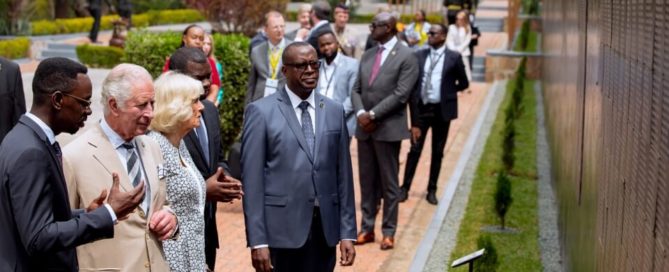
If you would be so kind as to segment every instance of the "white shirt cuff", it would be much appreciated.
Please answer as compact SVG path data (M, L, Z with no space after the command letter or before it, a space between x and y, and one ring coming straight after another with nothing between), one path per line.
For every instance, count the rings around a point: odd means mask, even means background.
M366 112L365 110L360 110L356 113L356 117L358 117L362 114Z
M260 245L253 246L250 248L254 249L267 248L268 246L268 244L262 244Z
M104 206L105 207L106 207L109 212L111 217L114 224L117 224L118 222L117 217L115 213L110 205L105 203Z

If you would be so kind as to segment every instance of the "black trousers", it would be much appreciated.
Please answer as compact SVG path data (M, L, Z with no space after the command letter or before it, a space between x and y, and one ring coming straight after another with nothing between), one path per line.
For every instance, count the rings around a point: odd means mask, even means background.
M409 192L422 151L428 129L432 128L432 154L430 166L429 180L427 190L429 192L435 192L437 188L437 182L441 168L441 164L443 156L443 152L447 138L450 124L450 120L443 120L441 112L441 106L438 104L429 104L425 105L420 105L422 114L419 118L421 122L419 128L421 131L421 135L416 142L411 145L409 154L408 152L402 188Z
M270 257L274 272L304 272L321 271L325 272L334 270L336 262L336 247L332 247L328 246L324 235L319 209L315 207L310 230L309 236L305 244L301 248L293 249L270 248Z
M102 13L101 9L97 8L98 9L89 9L89 11L94 20L92 27L89 34L89 37L92 42L97 42L98 33L100 28L101 17L101 13Z

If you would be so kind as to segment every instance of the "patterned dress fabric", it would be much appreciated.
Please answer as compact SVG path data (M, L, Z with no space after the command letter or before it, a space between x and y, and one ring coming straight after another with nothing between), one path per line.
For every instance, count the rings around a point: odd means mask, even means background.
M167 199L178 220L179 228L179 233L176 239L163 241L165 256L171 271L177 272L186 271L206 271L206 266L204 246L204 208L206 192L205 182L195 166L182 139L178 149L169 142L167 138L158 132L153 131L149 134L159 145L164 158L163 173L165 177L167 192ZM195 175L185 166L180 163L182 159L193 171Z

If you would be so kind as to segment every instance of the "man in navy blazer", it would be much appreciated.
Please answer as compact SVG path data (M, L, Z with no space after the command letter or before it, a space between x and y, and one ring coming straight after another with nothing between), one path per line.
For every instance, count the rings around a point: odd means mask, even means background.
M319 93L342 104L344 108L349 138L355 134L357 124L351 101L351 93L358 75L359 61L338 52L340 47L334 32L329 31L321 34L318 38L318 44L323 56L321 60L321 67L319 71L319 82L318 87Z
M341 265L352 265L355 257L353 242L356 237L356 226L353 187L348 135L342 105L313 91L317 85L320 63L313 47L304 42L297 42L287 46L282 56L284 65L282 71L287 79L286 86L274 94L249 104L246 109L241 151L242 176L244 196L243 201L248 246L251 248L252 262L256 271L333 271L336 263L336 244L340 243Z
M410 101L411 131L411 148L408 154L403 183L401 188L400 201L404 201L408 198L408 194L421 153L428 129L432 128L432 152L426 200L431 204L435 205L438 203L436 195L437 185L445 145L451 120L456 119L458 111L457 104L457 92L467 89L469 85L461 55L446 48L445 43L447 28L440 24L433 24L428 33L428 41L429 47L416 52L419 63L420 76L416 84Z
M33 104L31 110L20 118L18 123L7 135L0 148L0 227L0 271L78 271L75 246L114 236L114 224L128 215L139 205L144 194L144 187L140 186L126 193L119 192L119 176L114 174L108 200L106 189L85 209L71 210L68 199L68 194L62 167L62 153L55 136L62 132L73 134L84 125L87 116L91 114L90 108L92 91L91 83L85 66L65 58L53 58L42 61L37 68L33 82Z

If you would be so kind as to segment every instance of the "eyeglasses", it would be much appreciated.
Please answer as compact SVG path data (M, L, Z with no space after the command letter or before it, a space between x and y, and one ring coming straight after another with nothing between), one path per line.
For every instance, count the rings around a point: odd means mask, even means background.
M62 94L62 95L70 97L74 99L81 105L83 109L90 109L90 107L92 103L92 101L84 99L80 97L70 94L59 91L55 92L52 94L55 95L58 93Z
M389 25L386 23L371 23L369 26L369 28L373 30L374 29L378 27L386 27Z
M317 70L320 68L321 64L321 62L319 61L309 61L311 62L295 63L285 63L284 65L292 67L296 69L297 71L302 72L303 72L309 67L313 70Z
M427 31L427 35L432 36L440 34L443 34L438 32L429 31L428 33Z

